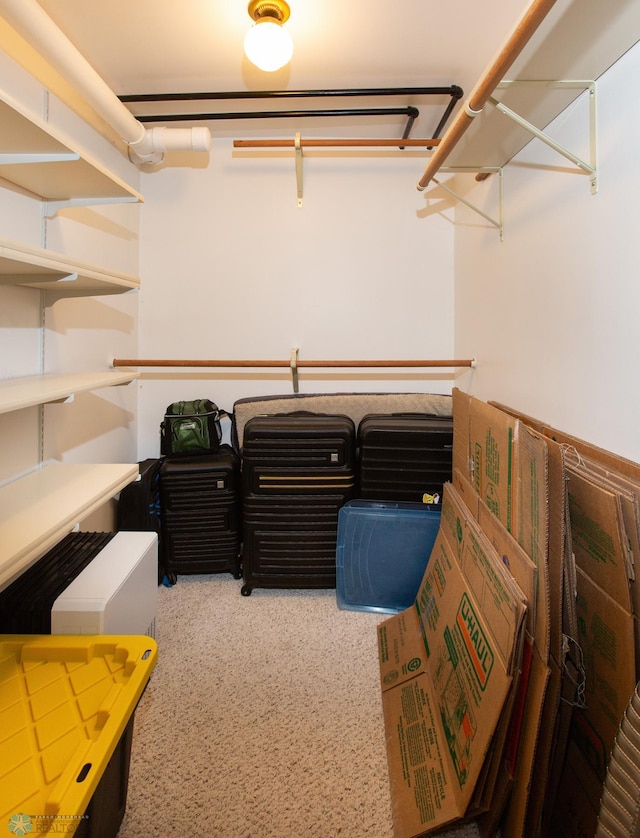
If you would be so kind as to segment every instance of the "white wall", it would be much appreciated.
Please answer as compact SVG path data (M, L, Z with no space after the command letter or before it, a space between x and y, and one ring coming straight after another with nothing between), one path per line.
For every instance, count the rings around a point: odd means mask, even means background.
M210 160L143 175L53 99L48 116L82 143L146 195L139 214L131 205L68 210L44 221L40 202L11 190L0 191L2 235L142 276L141 294L62 301L43 312L39 292L0 286L0 367L3 378L46 370L108 369L112 357L288 358L292 347L299 346L301 358L354 358L477 357L477 370L457 374L454 383L481 398L499 400L634 460L640 460L635 364L640 350L636 323L640 300L636 269L639 108L633 81L639 76L640 48L633 49L599 81L599 194L591 197L587 178L535 140L505 170L505 241L477 215L459 206L454 225L449 211L414 188L425 162L410 151L405 156L304 153L304 207L297 208L293 154L235 153L229 140L215 140ZM35 465L41 456L74 461L131 461L158 453L158 426L165 406L175 399L206 395L228 408L241 396L292 392L289 372L248 370L156 371L144 372L137 395L134 387L79 395L73 404L45 406L45 437L41 443L39 408L1 416L0 483ZM445 372L301 371L300 392L375 390L450 392L453 377ZM586 102L582 99L557 119L550 132L576 152L587 155ZM40 114L45 102L41 88L2 55L3 84ZM495 212L495 185L490 179L472 190L475 202Z
M477 357L477 370L459 374L456 384L480 399L501 401L556 427L633 460L640 461L640 390L637 385L637 366L640 359L640 284L638 274L640 155L640 102L636 81L640 76L640 45L633 48L598 81L599 191L595 197L590 194L589 179L537 139L531 142L504 171L505 241L479 216L462 206L456 212L455 261L455 354ZM587 101L585 95L550 126L548 134L588 161ZM496 212L496 184L490 179L474 189L468 197L491 214Z
M303 206L298 208L293 152L235 153L230 140L215 140L207 168L170 168L143 175L141 250L140 356L144 358L243 359L289 359L292 347L299 347L301 359L372 359L451 358L453 345L453 225L446 217L424 217L425 199L415 188L426 161L413 153L358 155L304 151ZM168 403L183 398L208 397L230 411L235 400L247 396L293 392L288 370L201 370L184 376L174 370L154 369L143 373L140 386L139 457L157 456L159 425ZM393 391L449 393L451 389L452 371L324 371L300 369L300 392Z

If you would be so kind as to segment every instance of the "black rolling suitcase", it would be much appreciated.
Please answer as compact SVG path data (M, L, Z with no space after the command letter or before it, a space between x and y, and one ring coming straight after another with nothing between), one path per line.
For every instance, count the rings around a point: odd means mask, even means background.
M386 415L367 415L360 421L358 429L358 497L365 499L388 501L402 501L436 503L441 499L444 483L452 480L453 417L422 414L390 414Z
M158 559L158 585L162 582L165 576L165 571L162 560L161 535L161 514L159 480L160 467L163 461L161 458L148 458L138 463L139 469L139 479L125 486L121 491L117 509L117 530L122 531L148 531L157 533L159 542Z
M255 587L278 588L334 588L336 583L336 547L339 509L355 495L355 427L350 417L305 413L253 417L245 424L242 453L243 485L243 595L249 595Z
M236 578L240 578L241 506L242 499L239 456L229 445L222 445L215 454L165 459L160 468L160 493L162 513L162 552L166 572L172 580L180 574L229 572Z

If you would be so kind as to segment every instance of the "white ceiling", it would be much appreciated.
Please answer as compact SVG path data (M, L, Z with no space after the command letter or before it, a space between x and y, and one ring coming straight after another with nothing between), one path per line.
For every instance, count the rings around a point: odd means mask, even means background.
M401 0L395 3L372 0L289 0L291 15L287 25L295 44L293 62L285 69L274 74L258 72L243 56L243 38L251 23L246 0L41 0L40 4L116 93L293 88L310 88L458 84L470 87L529 4L523 0L453 0Z
M244 0L36 0L117 95L177 93L282 91L459 86L466 99L507 41L534 0L399 0L395 3L372 0L290 0L291 14L287 26L295 43L291 64L276 73L259 72L243 55L243 38L251 23ZM510 69L508 77L520 79L595 79L640 38L640 0L556 0L540 27ZM264 99L128 104L136 116L309 109L326 108L384 108L413 105L421 113L410 131L412 139L432 137L451 96L402 95L390 97ZM408 124L406 115L362 116L351 117L289 117L285 119L180 120L177 125L207 125L214 137L290 137L299 130L303 137L399 138ZM506 135L503 117L487 107L451 157L456 166L502 165L530 139L530 134L514 125ZM579 93L529 89L516 103L516 110L542 128ZM497 94L513 108L512 99L522 88Z
M251 23L247 10L247 0L60 0L39 0L42 7L116 94L221 91L250 91L459 85L467 94L514 28L529 3L524 0L454 0L405 0L395 3L372 0L290 0L291 16L287 25L294 42L294 57L287 67L273 74L256 70L243 55L243 38ZM402 97L371 100L298 100L276 104L277 108L358 107L395 107L414 103L422 113L410 136L432 136L449 98ZM358 136L402 136L407 117L358 117L354 123L344 119L297 119L296 128L314 136L332 132ZM214 135L245 135L255 129L264 134L266 125L244 119L241 123L206 122ZM264 101L197 103L196 112L266 109ZM184 112L185 107L173 104L168 108L157 105L129 106L138 114ZM279 120L268 127L291 134L291 123Z

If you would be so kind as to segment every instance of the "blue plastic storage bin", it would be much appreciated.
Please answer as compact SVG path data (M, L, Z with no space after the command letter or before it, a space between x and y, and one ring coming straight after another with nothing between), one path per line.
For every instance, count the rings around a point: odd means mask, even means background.
M336 591L338 607L343 610L371 611L394 614L413 604L427 565L440 524L441 508L417 503L354 500L346 503L339 512L336 560Z

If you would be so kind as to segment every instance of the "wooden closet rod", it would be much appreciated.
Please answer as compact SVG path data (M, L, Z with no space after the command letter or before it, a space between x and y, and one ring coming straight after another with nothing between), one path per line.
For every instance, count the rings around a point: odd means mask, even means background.
M495 89L535 32L557 0L534 0L519 22L508 40L494 61L474 88L448 129L426 167L424 172L418 183L418 189L423 190L442 166L451 152L473 121L474 117L481 113L484 106Z
M408 147L429 148L437 146L441 142L439 138L416 139L333 139L305 139L301 138L299 142L301 147L398 147L403 148ZM233 148L293 148L296 144L295 139L267 139L263 140L233 140Z
M475 367L475 359L431 360L304 360L300 359L292 360L237 360L149 359L123 359L117 358L113 360L113 367L239 367L276 367L289 368L293 366L300 368L304 367L323 368L368 368L373 367L388 368L451 367Z

